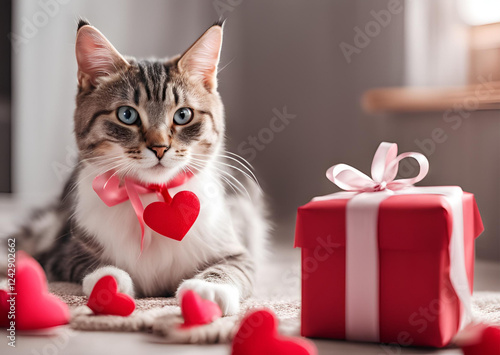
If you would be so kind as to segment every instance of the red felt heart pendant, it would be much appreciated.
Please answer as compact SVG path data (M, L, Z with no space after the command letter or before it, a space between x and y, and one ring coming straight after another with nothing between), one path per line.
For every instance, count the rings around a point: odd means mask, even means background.
M54 295L49 293L45 274L42 268L33 258L22 252L17 252L16 268L15 301L15 313L16 329L21 330L31 330L47 328L67 324L69 321L70 316L68 306Z
M481 334L476 341L472 341L472 343L466 345L462 345L462 350L465 355L500 355L500 328L491 326L487 326L481 330Z
M187 327L192 326L208 324L221 317L222 316L222 312L218 304L208 300L203 299L195 292L191 290L187 290L182 294L181 303L181 310L184 320L183 327Z
M107 315L128 316L135 310L135 302L133 298L128 295L118 292L118 287L116 279L110 275L106 275L99 280L95 285L88 299L87 306L97 315Z
M286 337L278 333L277 328L277 321L275 315L269 310L264 309L251 312L244 317L232 343L232 355L272 355L276 354L299 355L317 355L317 348L313 343L305 339L292 337Z
M200 209L200 203L198 198L192 191L181 191L174 196L170 202L154 202L148 205L144 211L144 221L152 230L162 235L176 240L181 241L190 229L198 217Z
M9 304L7 301L9 297L8 296L7 292L4 290L0 290L0 327L5 327L9 325L8 313L9 311Z

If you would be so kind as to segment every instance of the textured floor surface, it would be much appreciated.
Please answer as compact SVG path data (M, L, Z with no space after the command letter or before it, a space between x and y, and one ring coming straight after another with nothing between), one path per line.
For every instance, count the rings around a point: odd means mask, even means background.
M75 330L67 326L43 333L18 334L16 348L8 348L5 336L0 339L0 355L19 354L54 354L121 354L173 354L186 355L201 354L205 355L218 354L229 354L229 345L177 345L165 344L163 337L143 332L90 331ZM291 249L291 245L280 245L274 249L270 263L265 268L265 272L259 283L255 298L247 305L263 304L272 308L281 315L287 332L297 331L293 326L298 314L298 302L300 294L300 276L299 272L300 260L299 251ZM500 307L500 264L478 261L476 269L475 290L478 291L476 299L476 310L481 309L483 314L490 315L492 320L498 318ZM462 351L453 348L441 350L390 347L377 344L363 344L338 341L326 341L314 340L320 354L418 354L459 355ZM178 309L173 300L149 300L145 299L138 302L138 308L145 312L154 312L159 305L169 307L168 312L177 313ZM70 296L66 299L74 308L85 302L81 296ZM4 209L0 202L0 224L13 212L11 208ZM144 317L138 324L149 326L148 319ZM53 285L53 291L61 291L61 285ZM87 324L83 321L77 326L82 330ZM105 323L102 329L107 329ZM152 317L149 321L154 322Z
M206 355L215 354L229 354L229 345L177 345L165 344L163 337L143 332L84 331L71 329L67 325L50 333L17 335L17 347L13 349L6 346L5 339L0 345L0 354L107 354L111 353L122 354L136 354L140 353L155 354L202 354ZM294 321L298 313L299 279L293 275L298 275L299 256L297 251L281 247L279 253L275 253L274 261L266 269L266 279L261 282L257 294L262 296L251 301L254 303L260 303L270 307L279 313L281 308L286 325L290 326L290 320ZM459 349L436 350L389 347L380 345L351 343L340 341L315 341L320 354L417 354L456 355L461 354ZM478 262L476 270L476 289L480 298L476 298L476 305L483 310L490 310L491 317L498 319L500 308L500 265L486 262ZM172 300L146 300L139 300L138 308L145 312L150 312L159 305L170 307L170 312L177 313L178 309ZM81 305L85 300L79 296L73 296L66 300L75 307ZM54 285L54 291L60 291L60 285ZM292 332L296 330L292 327L285 330ZM143 318L142 322L147 325L148 320ZM489 290L494 293L484 293ZM79 326L84 327L85 323Z

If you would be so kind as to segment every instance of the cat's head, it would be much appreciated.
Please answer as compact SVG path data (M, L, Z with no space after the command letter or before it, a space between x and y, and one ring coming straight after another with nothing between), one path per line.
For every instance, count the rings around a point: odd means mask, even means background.
M84 164L91 164L102 171L115 170L121 176L127 176L149 183L163 183L184 170L190 169L195 173L220 150L223 144L224 128L223 106L217 90L217 71L222 41L222 24L214 24L183 54L170 59L139 60L122 56L98 30L84 21L79 22L76 41L76 56L78 64L78 90L75 114L75 132L81 160Z

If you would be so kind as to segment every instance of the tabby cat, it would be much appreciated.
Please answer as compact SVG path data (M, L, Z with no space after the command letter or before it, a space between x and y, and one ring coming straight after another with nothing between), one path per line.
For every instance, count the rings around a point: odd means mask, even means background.
M267 225L263 212L262 193L257 183L249 178L251 171L243 164L237 168L238 157L224 150L225 123L223 105L217 89L217 74L223 31L221 22L213 25L183 54L167 60L142 60L122 56L97 28L82 20L78 24L76 43L76 57L78 64L78 89L74 119L74 129L79 152L79 160L58 202L52 206L37 212L29 224L21 229L15 237L19 246L36 257L45 270L49 280L83 283L84 294L89 295L96 282L105 275L112 275L117 279L120 291L133 296L179 296L185 290L192 289L205 298L217 302L226 316L238 312L241 299L250 295L254 281L255 261L263 252L267 230ZM170 189L170 195L186 190L196 194L201 206L198 218L181 242L158 234L146 226L143 251L140 246L141 227L130 200L108 207L93 189L95 176L110 172L123 183L125 178L145 184L165 184L184 172L189 172L191 177L181 185ZM158 200L156 193L147 193L140 196L144 206Z

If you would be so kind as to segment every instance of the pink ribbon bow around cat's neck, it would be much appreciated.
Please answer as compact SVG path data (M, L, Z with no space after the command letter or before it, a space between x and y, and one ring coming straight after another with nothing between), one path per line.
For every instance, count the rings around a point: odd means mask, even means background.
M109 207L115 206L128 200L130 201L139 222L141 229L141 253L143 249L145 228L145 224L154 231L163 236L179 241L181 241L190 229L199 215L200 207L200 203L198 198L192 191L181 191L171 197L168 190L183 185L194 175L189 173L182 173L177 176L166 184L143 184L128 178L121 180L112 170L105 173L97 176L93 181L92 187L102 201ZM139 195L156 193L159 200L150 204L144 208Z

